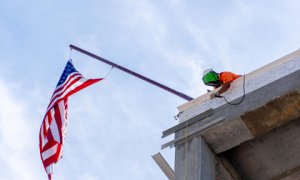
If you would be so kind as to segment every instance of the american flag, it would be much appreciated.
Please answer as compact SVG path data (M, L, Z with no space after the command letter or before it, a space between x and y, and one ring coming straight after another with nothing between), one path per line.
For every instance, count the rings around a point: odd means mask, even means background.
M103 79L87 79L82 76L74 67L70 59L66 65L52 96L42 123L41 126L39 136L39 144L41 159L44 167L49 179L50 180L53 173L53 166L62 156L62 151L66 134L67 117L68 101L68 97L90 85L91 85Z

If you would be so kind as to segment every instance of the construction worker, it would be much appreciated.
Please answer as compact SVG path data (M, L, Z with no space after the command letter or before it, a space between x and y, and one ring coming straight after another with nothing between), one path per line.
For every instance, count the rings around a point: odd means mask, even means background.
M234 80L240 77L241 77L241 75L237 75L231 72L223 72L217 73L212 69L208 69L203 72L203 77L202 79L205 85L212 86L216 89L217 88L221 86L223 86L217 92L213 92L210 94L210 98L212 99L227 91L229 89L232 82Z

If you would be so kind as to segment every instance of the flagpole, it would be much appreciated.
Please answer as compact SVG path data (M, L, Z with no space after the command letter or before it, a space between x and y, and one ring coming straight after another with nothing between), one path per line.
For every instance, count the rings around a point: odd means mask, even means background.
M70 48L75 50L84 54L100 61L106 64L113 66L113 67L125 72L134 76L145 81L154 85L165 90L178 96L184 99L189 101L193 99L193 98L189 96L177 91L166 86L155 81L137 73L128 69L124 67L114 63L110 61L96 55L92 53L78 47L71 44L69 46Z

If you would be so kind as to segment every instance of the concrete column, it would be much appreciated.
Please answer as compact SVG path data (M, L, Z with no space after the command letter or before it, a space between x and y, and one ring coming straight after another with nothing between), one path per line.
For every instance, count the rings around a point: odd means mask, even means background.
M208 146L204 140L201 136L197 136L192 138L188 140L186 146L184 142L176 145L175 156L175 180L215 180L216 174L215 166L216 166L215 162L215 157Z

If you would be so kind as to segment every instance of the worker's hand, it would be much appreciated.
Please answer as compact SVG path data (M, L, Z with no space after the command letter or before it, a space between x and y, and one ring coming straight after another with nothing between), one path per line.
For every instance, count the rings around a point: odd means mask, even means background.
M216 95L219 96L220 95L219 92L212 92L210 95L210 99L212 99L216 97Z

